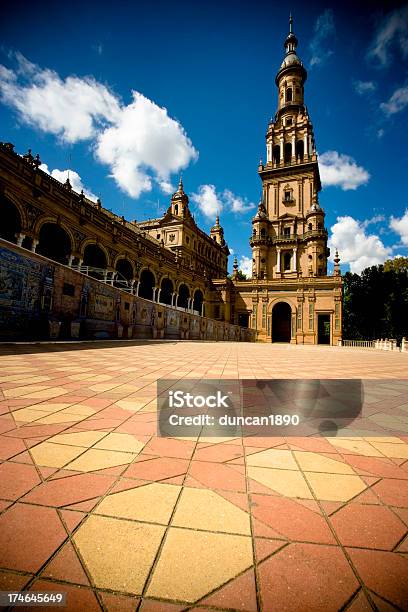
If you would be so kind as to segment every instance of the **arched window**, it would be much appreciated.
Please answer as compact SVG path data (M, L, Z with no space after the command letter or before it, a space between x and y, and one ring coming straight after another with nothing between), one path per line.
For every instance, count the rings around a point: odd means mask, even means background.
M265 237L266 232L265 228L261 228L261 232L259 233L261 233L261 237Z
M168 278L163 278L161 285L160 297L159 301L164 304L171 305L172 301L172 294L174 291L173 282Z
M273 148L273 161L278 164L280 161L280 147L279 145L275 145Z
M312 223L309 223L308 226L308 231L312 231L313 230L313 226Z
M291 161L292 153L292 148L291 143L286 143L284 147L284 161L287 163Z
M21 233L21 220L19 212L17 208L14 204L4 197L2 197L0 203L1 220L0 227L0 237L10 242L17 243L16 234Z
M289 86L286 90L286 102L291 102L292 100L292 88L290 87Z
M70 238L64 229L54 223L46 223L40 228L39 243L37 247L36 252L48 258L63 264L67 264L69 256L71 252L71 242Z
M190 295L189 289L185 284L181 284L179 288L178 294L177 305L178 306L182 308L188 308L188 303Z
M304 157L304 144L303 140L298 140L296 143L296 157L299 158L300 161L302 161Z
M153 289L155 286L155 278L153 273L149 269L144 269L140 276L140 282L138 294L141 297L149 300L153 300Z

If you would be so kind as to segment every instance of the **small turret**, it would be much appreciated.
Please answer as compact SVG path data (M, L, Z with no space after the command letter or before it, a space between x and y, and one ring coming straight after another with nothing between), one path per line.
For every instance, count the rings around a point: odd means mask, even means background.
M179 184L177 191L173 195L171 199L171 204L169 209L174 216L181 217L185 217L191 214L188 207L189 199L187 195L184 191L182 176L180 176Z
M225 244L224 233L223 227L220 225L219 220L219 216L217 213L215 225L211 228L210 233L210 237L215 241L222 246L226 245Z

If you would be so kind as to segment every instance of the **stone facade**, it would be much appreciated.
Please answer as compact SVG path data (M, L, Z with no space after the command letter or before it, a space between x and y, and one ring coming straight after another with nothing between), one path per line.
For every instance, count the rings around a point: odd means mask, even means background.
M328 233L324 225L325 214L318 201L318 196L321 186L312 124L304 102L304 85L308 74L296 53L297 40L293 32L291 20L289 33L285 43L286 54L276 77L278 92L278 108L273 121L269 123L266 136L266 163L260 162L258 170L262 183L262 197L252 224L250 243L252 250L252 280L238 281L237 265L234 266L232 300L233 320L243 323L248 321L257 332L259 340L309 344L324 343L336 345L341 337L342 297L342 283L339 267L339 259L336 253L333 277L327 275L327 259L330 253L327 244Z
M158 303L137 296L32 252L26 249L0 239L0 338L4 340L58 338L79 338L100 339L109 338L140 339L165 339L253 341L254 331L224 322L218 322L177 307Z

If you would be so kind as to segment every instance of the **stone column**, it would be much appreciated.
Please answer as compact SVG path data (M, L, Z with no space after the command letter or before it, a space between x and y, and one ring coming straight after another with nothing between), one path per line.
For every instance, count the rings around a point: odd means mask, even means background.
M157 291L157 300L158 304L160 302L161 292L161 288L158 288Z
M79 272L80 270L80 269L83 263L83 259L79 258L78 260L78 264L77 266Z
M39 242L39 239L37 239L33 238L32 242L31 251L35 253Z
M293 134L292 137L292 161L296 161L296 143L295 134Z
M296 272L297 270L297 247L294 247L293 250L292 268L292 271Z
M277 266L276 270L279 274L281 271L281 251L280 247L277 247L276 251L277 253Z
M15 236L17 240L17 246L21 247L22 245L22 243L25 237L25 234L23 233L16 233Z
M137 281L136 292L136 296L140 295L139 294L140 280Z
M282 136L280 139L280 163L283 164L284 162L284 141Z
M70 254L69 256L68 263L68 267L72 267L72 264L74 259L74 255Z
M304 135L304 155L306 158L309 154L308 145L308 136L306 132Z

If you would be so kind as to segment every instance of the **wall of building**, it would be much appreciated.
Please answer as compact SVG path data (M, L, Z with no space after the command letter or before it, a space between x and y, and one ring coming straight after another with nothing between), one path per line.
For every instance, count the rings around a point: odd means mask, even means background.
M255 337L255 332L224 322L198 316L189 312L147 300L85 275L69 267L50 260L26 249L0 239L0 340L30 339L46 339L53 336L63 338L153 338L252 341Z

